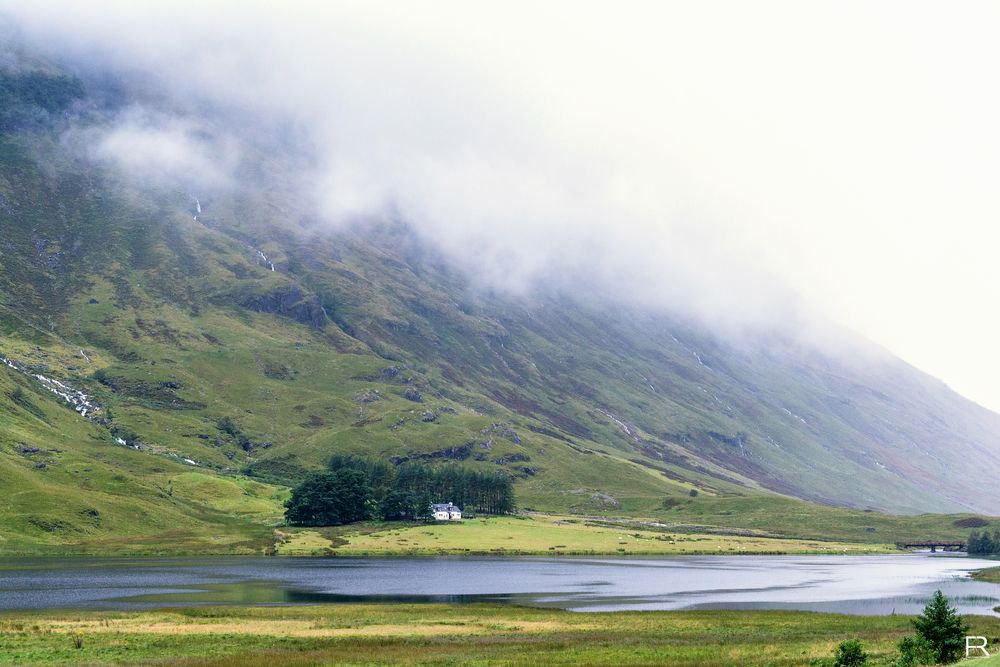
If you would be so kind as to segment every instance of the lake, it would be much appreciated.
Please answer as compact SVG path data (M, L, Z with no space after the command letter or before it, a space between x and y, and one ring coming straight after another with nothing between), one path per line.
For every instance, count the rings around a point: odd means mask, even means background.
M955 555L907 554L868 556L541 557L390 558L367 559L232 557L147 559L0 559L0 609L90 608L129 609L198 604L300 604L372 601L498 602L591 611L691 609L796 609L872 615L917 613L935 589L940 588L963 613L991 614L1000 603L1000 585L973 581L967 577L971 570L998 565L994 561Z

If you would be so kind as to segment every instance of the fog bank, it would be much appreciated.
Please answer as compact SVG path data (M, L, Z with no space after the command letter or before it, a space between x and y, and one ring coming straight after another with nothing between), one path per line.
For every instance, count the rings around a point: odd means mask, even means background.
M92 138L94 154L137 171L193 173L209 187L226 187L239 160L240 133L252 122L294 127L305 142L303 188L322 220L333 227L387 217L401 217L484 285L521 293L540 283L596 288L621 299L683 312L730 333L748 327L802 328L818 313L866 335L987 405L1000 408L1000 356L994 351L1000 320L991 310L1000 293L993 254L1000 203L993 192L1000 169L1000 94L988 82L999 56L997 7L987 3L948 8L922 3L578 3L297 3L277 8L258 3L41 2L5 7L33 46L95 68L108 67L142 80L170 101L163 109L129 108L112 130ZM196 122L203 104L238 120L207 140Z

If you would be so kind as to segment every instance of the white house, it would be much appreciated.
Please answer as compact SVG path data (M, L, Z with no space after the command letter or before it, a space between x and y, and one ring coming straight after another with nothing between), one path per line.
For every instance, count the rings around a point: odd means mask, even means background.
M449 502L450 503L436 504L431 505L435 521L458 521L462 519L462 514L461 509Z

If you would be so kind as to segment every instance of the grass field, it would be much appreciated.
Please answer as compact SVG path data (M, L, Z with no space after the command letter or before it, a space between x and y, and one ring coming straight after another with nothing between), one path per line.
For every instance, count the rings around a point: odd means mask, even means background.
M53 612L0 614L0 664L39 665L113 665L164 664L202 667L239 665L275 667L317 665L406 664L608 664L696 666L768 665L772 666L805 665L814 659L828 657L838 642L858 636L878 664L885 664L894 654L897 641L912 631L907 617L863 617L795 612L646 612L578 613L507 606L387 605L364 604L301 607L195 608L141 612ZM1000 618L971 617L973 634L989 637L994 646L1000 636Z
M720 497L701 497L668 510L661 510L652 514L659 522L761 531L776 536L866 542L893 543L933 539L965 541L972 529L967 525L969 520L983 522L976 530L1000 530L1000 518L961 514L895 515L872 511L831 507L775 495L748 495Z
M996 583L1000 583L1000 567L995 567L976 571L972 574L972 578L978 580Z
M533 515L525 517L478 518L450 524L388 524L370 523L334 529L304 530L281 529L276 551L279 555L368 555L507 554L636 554L817 553L881 553L896 550L889 544L867 544L669 531L601 524L576 517Z

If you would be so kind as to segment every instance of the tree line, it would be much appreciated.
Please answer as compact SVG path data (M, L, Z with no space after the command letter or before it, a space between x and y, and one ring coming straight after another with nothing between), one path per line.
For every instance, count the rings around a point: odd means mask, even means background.
M967 544L967 553L979 555L991 555L1000 553L1000 530L996 530L991 534L987 531L980 532L974 531L970 534Z
M453 502L466 513L509 514L515 510L512 482L505 474L470 470L454 465L433 467L417 463L406 463L396 466L381 460L347 455L336 455L330 461L328 471L311 475L295 488L286 506L286 519L290 524L314 526L338 525L371 518L386 520L433 520L432 503Z

